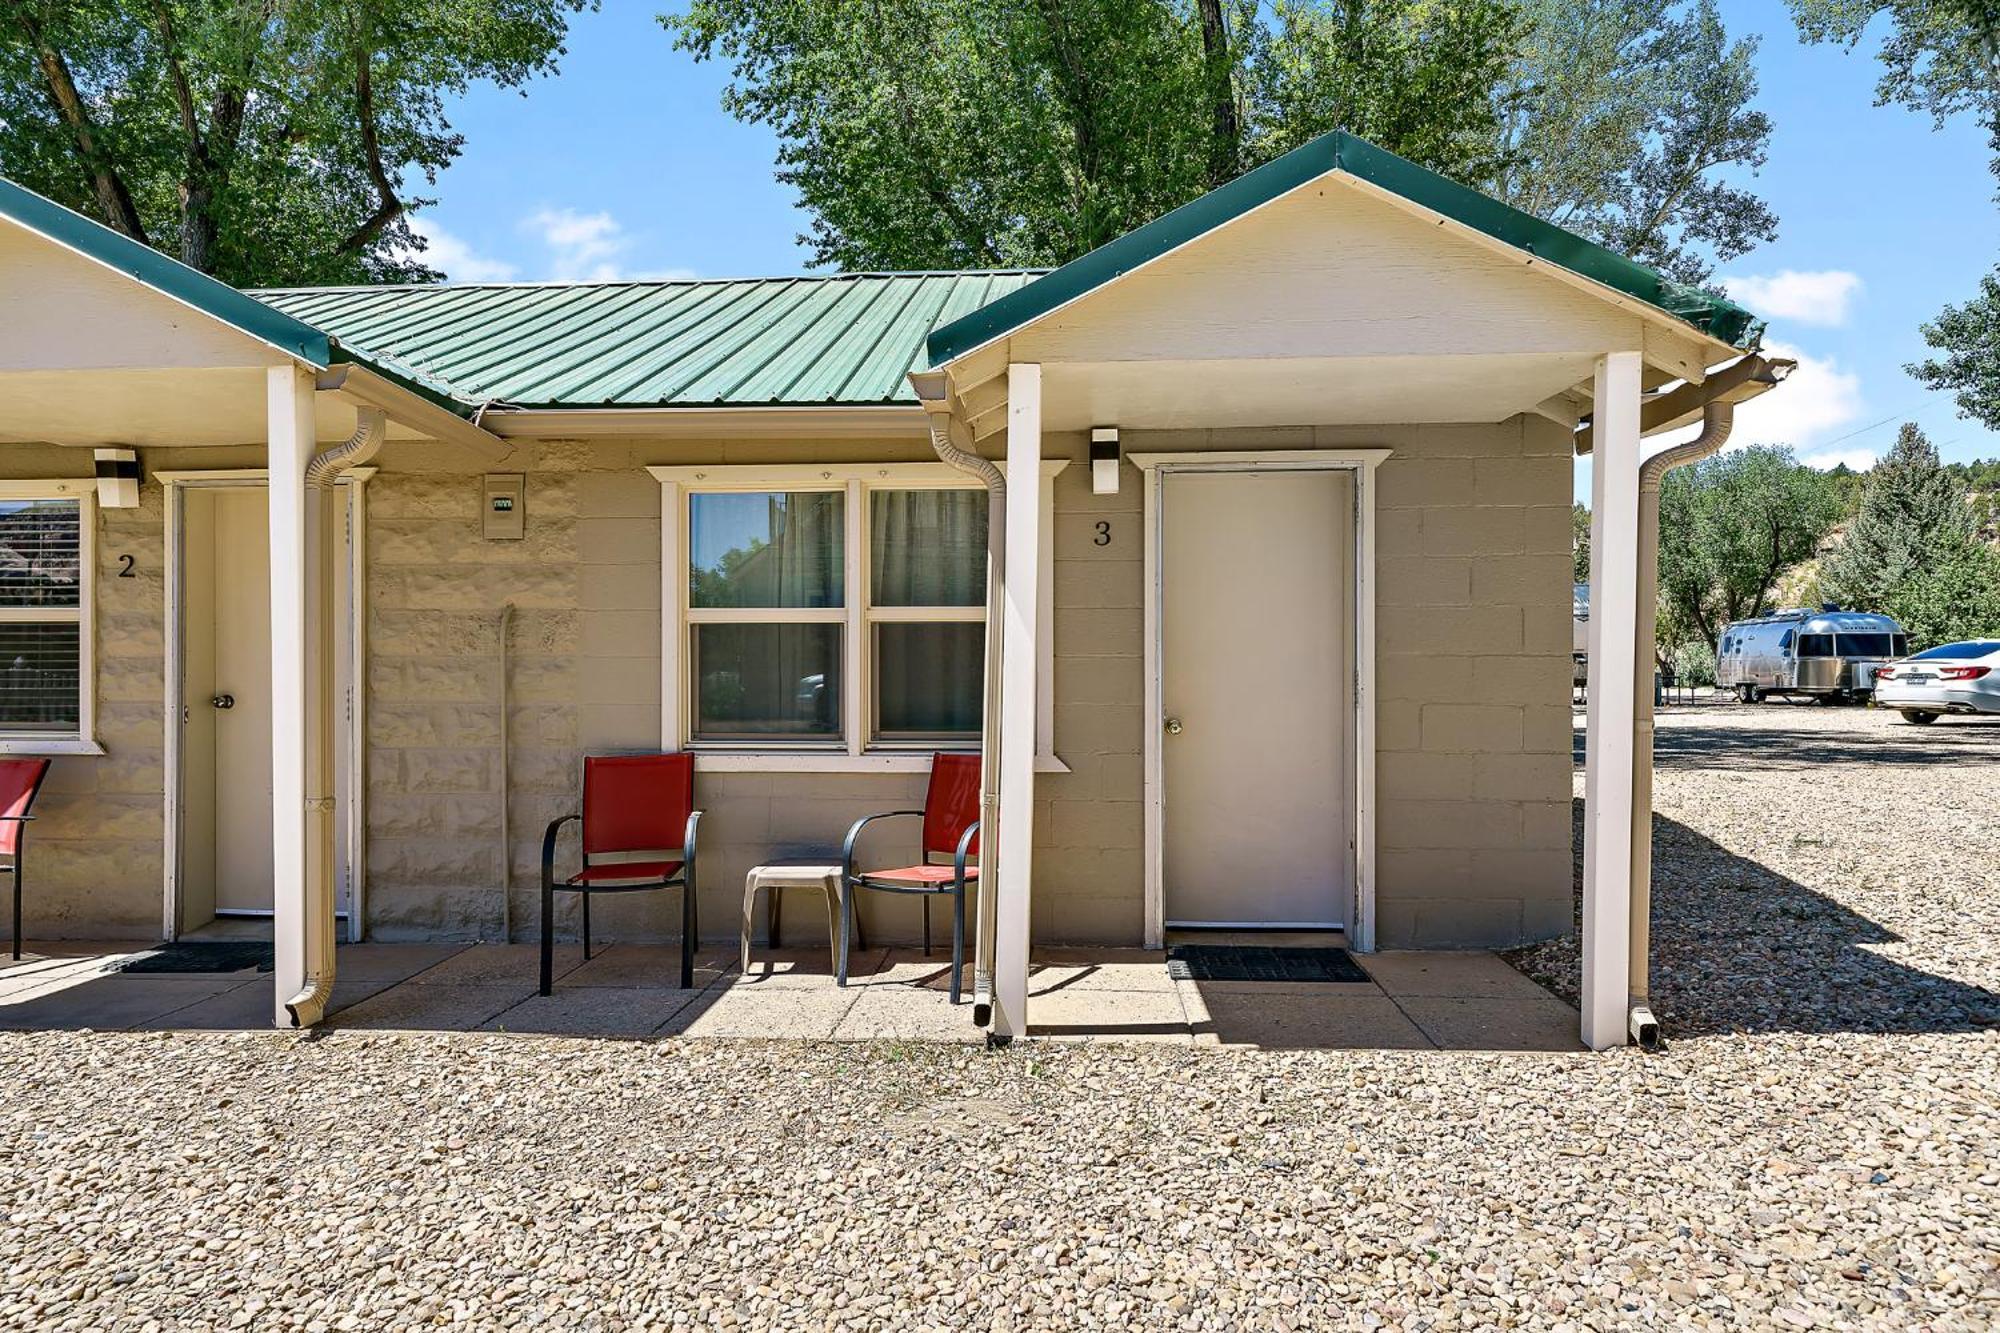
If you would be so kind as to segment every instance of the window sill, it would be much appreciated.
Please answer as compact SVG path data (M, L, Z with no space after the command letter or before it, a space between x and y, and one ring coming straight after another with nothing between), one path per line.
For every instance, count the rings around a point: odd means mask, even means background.
M103 756L106 752L103 746L94 740L77 737L58 737L0 736L0 756Z
M694 750L698 771L717 773L923 774L931 770L930 752L882 752L859 755L825 753L764 751L760 752ZM1037 773L1068 773L1071 769L1054 755L1037 755L1035 768Z

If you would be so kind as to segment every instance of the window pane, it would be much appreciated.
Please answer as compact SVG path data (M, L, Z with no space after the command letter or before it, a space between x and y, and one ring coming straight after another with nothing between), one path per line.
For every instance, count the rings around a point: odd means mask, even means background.
M692 627L695 740L772 739L826 739L840 736L841 626L834 624L702 624Z
M1891 635L1887 633L1843 633L1838 636L1841 656L1885 658L1895 654Z
M27 731L76 731L79 726L79 626L75 624L46 624L0 623L0 730Z
M983 685L984 625L961 623L884 623L876 626L876 709L878 737L887 740L974 737L980 732Z
M876 491L870 494L871 600L876 606L980 606L986 601L987 501L985 490L948 490Z
M826 608L843 606L843 494L838 492L696 494L689 496L690 607Z
M79 562L80 504L77 500L33 500L25 501L0 501L0 607L79 607Z
M1805 634L1798 638L1798 656L1804 658L1824 658L1833 656L1833 636L1824 634Z

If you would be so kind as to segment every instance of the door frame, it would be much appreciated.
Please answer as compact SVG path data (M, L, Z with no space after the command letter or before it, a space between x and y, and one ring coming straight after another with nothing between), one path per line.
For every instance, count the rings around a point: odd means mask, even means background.
M1162 673L1163 528L1161 502L1161 477L1178 472L1266 472L1342 470L1353 473L1355 487L1354 544L1354 710L1355 900L1346 934L1355 951L1373 952L1376 932L1376 854L1375 469L1393 451L1385 446L1323 450L1283 449L1128 454L1143 479L1144 799L1144 943L1149 950L1165 947L1164 854L1166 792L1162 738L1165 721Z
M336 747L335 871L347 890L346 939L357 943L363 936L366 918L365 719L366 616L366 482L378 472L375 466L352 467L337 479L336 493L344 503L335 510L345 521L348 536L346 565L333 571L336 582L336 683L346 688L345 718L333 728ZM192 488L269 488L268 470L263 468L156 471L165 493L165 613L163 939L179 937L183 803L182 727L177 723L184 687L186 492Z

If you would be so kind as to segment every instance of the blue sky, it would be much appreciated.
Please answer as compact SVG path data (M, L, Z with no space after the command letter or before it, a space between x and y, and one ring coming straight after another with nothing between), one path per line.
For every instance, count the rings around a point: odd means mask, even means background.
M1927 353L1918 326L1947 303L1964 300L2000 255L2000 211L1982 137L1969 121L1934 129L1928 117L1873 105L1878 66L1869 53L1799 44L1781 0L1730 0L1723 8L1732 33L1761 35L1759 104L1775 123L1770 161L1755 184L1781 217L1778 240L1723 267L1733 293L1772 319L1767 342L1802 362L1792 381L1739 414L1737 443L1789 443L1815 463L1863 465L1893 441L1898 423L1914 419L1954 459L2000 456L2000 437L1958 417L1948 396L1923 390L1901 367ZM764 128L739 124L719 108L727 70L675 51L649 0L606 0L604 11L575 19L561 75L520 93L479 88L453 107L450 118L466 137L465 155L438 182L440 205L422 215L437 265L458 281L647 276L757 276L805 272L804 215L773 177L776 138Z

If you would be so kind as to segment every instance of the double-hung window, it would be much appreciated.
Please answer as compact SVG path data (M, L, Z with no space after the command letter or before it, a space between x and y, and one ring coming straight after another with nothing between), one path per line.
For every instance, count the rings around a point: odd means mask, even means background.
M898 753L915 761L935 749L974 749L980 739L986 628L988 497L983 486L940 463L652 468L662 487L664 745L761 756L782 767L788 753L808 767L848 759L864 765L893 764ZM1047 480L1027 493L1047 505Z
M94 748L92 661L93 481L0 482L0 754Z

